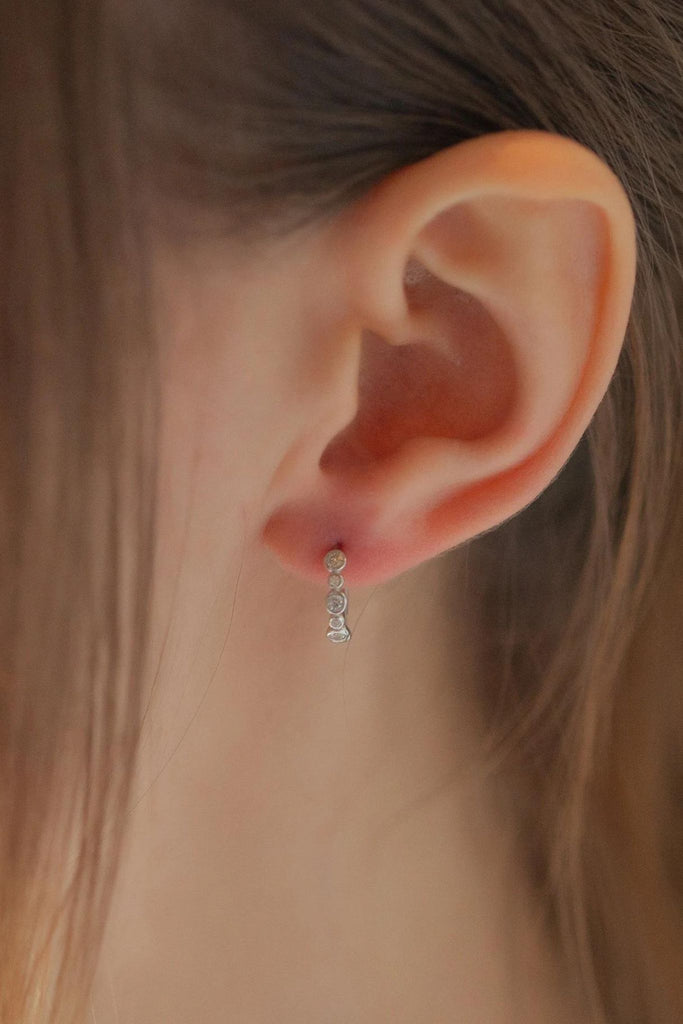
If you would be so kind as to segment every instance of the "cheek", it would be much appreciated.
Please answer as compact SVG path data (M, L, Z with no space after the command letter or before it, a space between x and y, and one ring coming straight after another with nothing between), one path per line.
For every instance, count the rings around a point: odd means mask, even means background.
M273 395L276 343L267 315L269 290L266 283L258 296L243 275L220 266L202 263L198 266L165 265L160 272L157 331L160 360L165 462L183 474L192 470L198 484L204 477L210 478L215 497L202 496L214 505L227 490L234 494L266 468L269 439L272 443L275 406Z

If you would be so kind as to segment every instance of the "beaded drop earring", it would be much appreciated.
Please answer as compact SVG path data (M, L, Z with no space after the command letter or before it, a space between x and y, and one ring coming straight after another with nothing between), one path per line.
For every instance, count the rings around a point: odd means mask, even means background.
M329 573L328 585L329 589L326 599L326 609L329 616L329 623L326 636L333 643L345 643L351 639L351 633L344 617L348 607L348 597L344 587L344 579L341 574L347 563L346 555L338 548L334 548L325 555L324 560L325 567Z

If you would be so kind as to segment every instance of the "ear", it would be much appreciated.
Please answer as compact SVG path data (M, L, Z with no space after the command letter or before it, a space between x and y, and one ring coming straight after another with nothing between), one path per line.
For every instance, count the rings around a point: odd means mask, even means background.
M312 579L324 581L323 554L338 545L347 553L346 580L358 584L380 582L499 524L532 502L561 470L589 424L614 372L627 326L635 278L636 234L630 203L617 177L596 154L566 137L537 131L506 131L469 140L391 174L331 223L325 235L324 256L333 270L336 316L317 343L322 361L317 388L330 413L324 429L300 438L279 469L268 495L263 540L287 566Z

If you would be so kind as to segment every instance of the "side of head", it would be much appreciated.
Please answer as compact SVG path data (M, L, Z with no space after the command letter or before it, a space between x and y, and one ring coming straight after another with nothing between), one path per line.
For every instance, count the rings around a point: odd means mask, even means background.
M681 347L675 288L680 269L680 36L666 0L628 2L634 32L650 44L635 52L618 11L607 6L598 20L569 0L508 4L253 2L25 2L6 8L1 43L5 93L15 98L3 129L4 178L3 471L2 545L4 557L1 792L7 823L0 841L0 947L12 950L0 968L0 1020L78 1020L107 904L139 732L147 611L154 578L156 414L171 393L176 411L202 408L204 447L212 452L216 513L235 491L256 535L289 573L323 582L322 554L341 540L349 554L348 584L376 584L455 546L467 545L478 583L475 594L487 675L481 702L511 749L507 765L520 781L523 834L568 964L581 975L594 1020L662 1021L676 974L644 954L653 932L681 938L667 878L677 841L668 795L676 732L675 697L665 665L624 687L624 666L673 524L681 490ZM657 722L653 767L632 806L625 795L639 770L622 736L645 722ZM655 850L640 878L653 911L649 918L628 886L642 849ZM59 887L39 884L44 858L69 894L57 933L51 932ZM63 955L65 968L55 996L44 980ZM75 851L73 880L58 875L63 850ZM66 825L67 808L82 808L81 826ZM658 817L639 814L659 794ZM619 813L605 817L607 791ZM178 428L179 451L192 441Z

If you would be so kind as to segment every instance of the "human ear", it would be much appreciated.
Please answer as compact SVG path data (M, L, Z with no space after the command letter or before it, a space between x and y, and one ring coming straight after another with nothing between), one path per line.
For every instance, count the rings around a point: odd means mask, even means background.
M325 238L325 258L334 271L336 315L319 341L322 365L316 386L331 414L324 431L299 439L268 493L262 538L286 566L313 580L324 580L323 553L340 544L348 556L347 581L359 584L379 583L506 520L533 501L561 470L589 424L615 370L629 318L636 268L636 231L630 203L617 177L595 153L567 137L536 131L505 131L468 140L390 175L333 221Z

